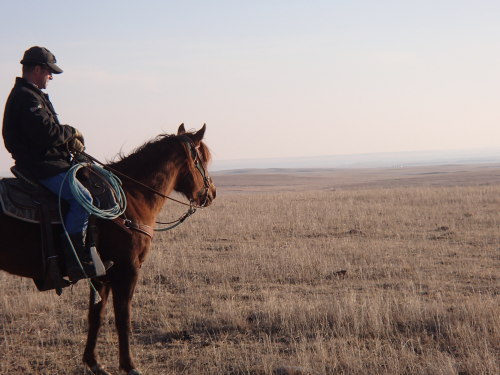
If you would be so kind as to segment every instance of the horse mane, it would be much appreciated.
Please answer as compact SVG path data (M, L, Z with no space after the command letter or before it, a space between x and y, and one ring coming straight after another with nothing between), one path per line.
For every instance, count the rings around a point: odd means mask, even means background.
M168 146L179 140L180 135L164 133L157 136L135 149L127 155L122 152L118 152L117 159L108 163L111 167L123 173L129 174L133 174L138 178L149 175L156 174L159 168L158 162L162 160L165 162L172 161L172 147ZM211 159L211 153L208 147L202 141L198 150L206 165ZM188 136L195 134L192 132L183 133ZM189 163L190 169L192 168L191 163Z

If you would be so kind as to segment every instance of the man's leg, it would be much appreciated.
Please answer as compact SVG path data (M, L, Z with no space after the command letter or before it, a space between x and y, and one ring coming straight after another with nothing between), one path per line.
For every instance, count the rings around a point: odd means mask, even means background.
M71 240L73 246L69 244L65 235L63 234L62 243L65 254L68 275L73 282L83 278L96 276L95 266L90 253L90 249L85 246L85 235L88 224L89 214L74 197L70 187L68 179L64 179L66 173L62 173L55 176L41 180L40 183L59 196L69 204L69 210L64 221L65 227ZM84 186L79 181L75 181L76 185L81 192L84 198L90 203L92 203L92 196ZM83 267L84 274L73 252L74 248Z
M69 234L76 234L78 233L84 236L86 232L88 224L89 214L76 199L72 194L68 179L64 180L66 173L62 173L39 181L39 182L58 196L61 192L61 198L69 204L69 210L64 220L66 229ZM76 185L82 194L84 198L88 203L92 203L92 197L88 190L78 181L76 180ZM62 191L61 188L61 184L63 184Z

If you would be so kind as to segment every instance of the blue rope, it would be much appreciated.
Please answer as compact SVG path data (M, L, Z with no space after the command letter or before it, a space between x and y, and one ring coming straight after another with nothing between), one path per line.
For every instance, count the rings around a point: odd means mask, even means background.
M59 214L64 233L71 246L74 255L83 273L85 272L64 224L61 200L62 188L67 178L72 194L81 206L89 213L98 217L111 220L121 215L125 212L127 203L125 194L122 188L120 179L112 173L96 165L89 163L78 163L71 167L66 174L61 185L58 198L59 202ZM98 173L109 183L115 204L112 208L104 210L96 206L86 200L84 195L78 187L76 175L79 169L92 165L94 171ZM86 278L93 292L94 304L100 303L101 299L91 280Z
M78 187L76 175L79 169L86 167L90 164L87 163L78 163L71 167L67 174L68 180L72 194L82 207L90 214L98 217L104 219L112 220L118 217L124 213L127 205L125 192L123 190L121 180L111 172L101 167L94 164L92 166L92 170L100 175L105 180L106 180L111 188L111 192L113 195L114 203L113 207L106 209L101 209L85 199L84 195Z

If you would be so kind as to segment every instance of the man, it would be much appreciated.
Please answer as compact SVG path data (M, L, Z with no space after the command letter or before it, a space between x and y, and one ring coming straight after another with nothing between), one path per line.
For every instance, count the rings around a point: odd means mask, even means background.
M84 140L82 134L72 126L60 124L56 113L48 95L40 90L46 89L54 74L59 74L64 71L56 65L56 58L49 50L43 47L34 46L25 51L21 64L23 65L22 78L17 77L15 84L6 102L2 132L5 146L15 161L16 167L34 178L51 191L58 194L63 183L61 197L69 203L69 211L64 221L65 226L84 271L76 259L70 244L63 235L62 242L68 278L75 282L86 277L93 277L97 275L96 266L100 266L100 260L92 261L89 247L85 245L85 235L88 224L89 214L75 199L69 187L68 178L63 182L65 176L71 165L71 155L69 151L84 151ZM87 200L91 203L92 197L85 187L77 182L79 188Z

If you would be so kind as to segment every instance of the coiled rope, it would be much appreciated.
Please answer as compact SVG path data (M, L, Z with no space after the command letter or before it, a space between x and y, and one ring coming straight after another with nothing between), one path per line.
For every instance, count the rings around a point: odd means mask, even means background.
M77 163L68 170L60 186L58 200L59 215L66 238L69 242L74 255L83 273L86 275L82 264L72 243L64 223L62 208L62 189L66 180L67 180L73 195L78 202L88 213L101 218L111 220L117 218L125 212L127 203L125 194L122 188L121 180L111 172L91 163ZM87 200L78 186L77 173L81 168L84 168L92 166L92 171L100 176L110 188L115 203L110 209L102 209ZM94 294L94 304L100 303L101 299L91 280L88 277L87 280Z
M68 180L72 194L82 207L90 214L103 219L112 220L118 217L124 213L127 205L125 192L123 190L121 180L111 172L97 165L88 163L78 163L71 167L67 173ZM85 168L91 166L92 168L92 172L99 175L107 183L111 193L112 193L115 204L110 209L102 209L87 200L79 188L76 175L81 168Z

